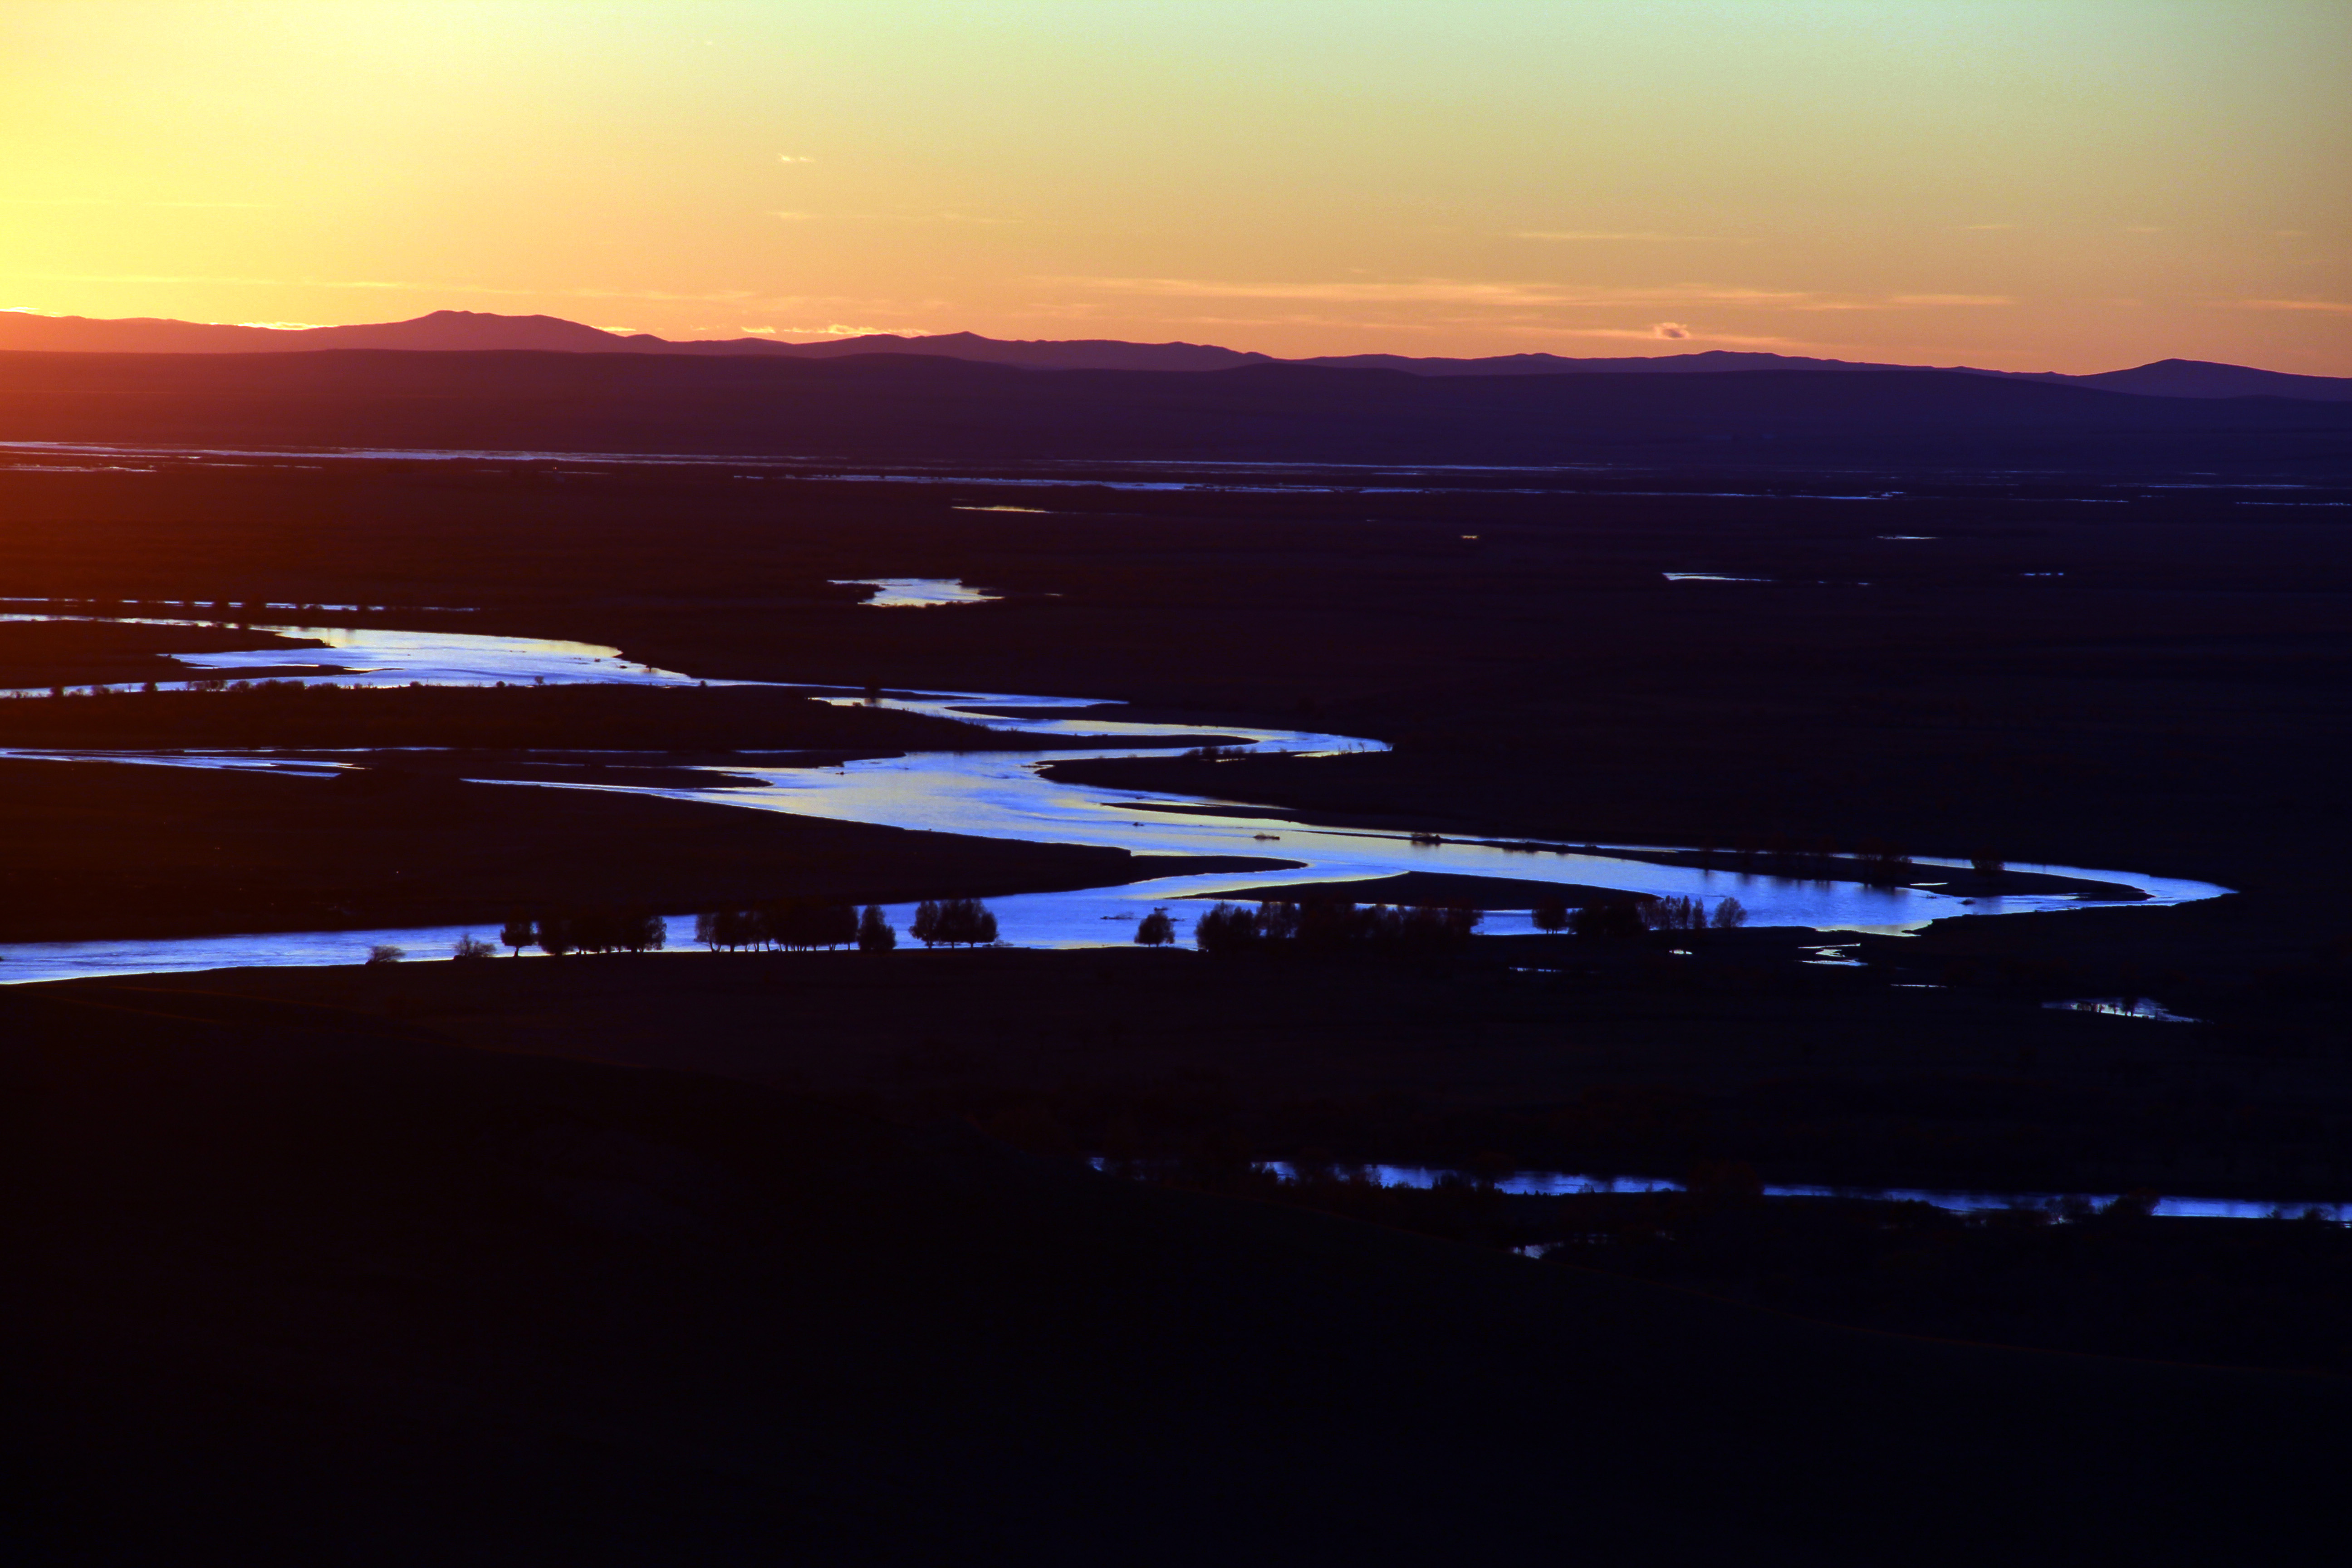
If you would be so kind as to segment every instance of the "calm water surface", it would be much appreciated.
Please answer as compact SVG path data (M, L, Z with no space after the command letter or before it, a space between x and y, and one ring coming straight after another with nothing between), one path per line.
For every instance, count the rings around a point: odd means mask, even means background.
M1123 737L1175 735L1243 742L1248 749L1319 753L1386 749L1377 741L1300 731L1139 723L1071 712L1100 700L936 691L888 693L877 705L963 720L1005 732L1092 739L1069 750L919 753L817 769L727 764L708 788L520 784L509 787L601 788L918 829L1125 848L1136 854L1263 856L1302 863L1293 869L1159 879L1126 886L991 900L1004 942L1020 946L1064 947L1129 942L1136 920L1157 905L1169 904L1181 935L1204 905L1174 900L1282 884L1381 878L1410 869L1580 884L1716 901L1737 896L1754 923L1830 931L1905 931L1951 913L2025 914L2084 907L2074 898L1965 899L1936 891L1766 878L1644 864L1584 846L1523 847L1469 839L1416 845L1403 833L1303 827L1276 816L1199 816L1191 808L1233 803L1097 788L1047 780L1036 769L1049 761L1168 753L1165 748L1120 746ZM616 649L586 644L441 632L258 625L255 629L321 641L325 649L185 655L184 663L233 679L303 667L296 679L372 684L523 684L592 681L694 686L690 677L624 661ZM418 957L443 957L467 927L358 931L270 933L145 942L14 944L0 953L7 981L248 965L353 963L377 943L399 945ZM81 752L16 751L10 755L96 758L152 765L332 770L338 763L274 759L268 752ZM2136 887L2154 904L2190 901L2227 891L2211 884L2127 872L2032 867ZM1489 912L1483 930L1505 934L1534 930L1526 910ZM729 787L714 781L719 773L761 778L764 788ZM837 689L801 688L827 701L862 700ZM689 910L670 917L675 940L692 930ZM972 712L977 708L1015 708L1013 715ZM903 929L912 906L890 909Z

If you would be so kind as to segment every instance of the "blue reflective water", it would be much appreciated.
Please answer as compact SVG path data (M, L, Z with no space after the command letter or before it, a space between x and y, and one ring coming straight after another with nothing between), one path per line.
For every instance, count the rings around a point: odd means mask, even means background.
M1839 1187L1801 1184L1767 1184L1763 1190L1767 1196L1864 1199L1884 1202L1918 1202L1958 1212L2037 1210L2055 1215L2079 1210L2080 1206L2102 1207L2116 1201L2115 1194L1990 1193L1933 1189ZM2160 1216L2253 1219L2302 1216L2310 1211L2336 1223L2352 1222L2352 1204L2296 1203L2227 1198L2161 1197L2152 1212ZM1550 1196L1613 1193L1681 1192L1684 1184L1660 1178L1531 1172L1516 1172L1494 1181L1495 1189L1507 1194ZM1445 1168L1374 1165L1360 1167L1364 1177L1384 1186L1431 1188L1446 1182L1467 1183L1475 1179L1467 1173ZM1289 1180L1296 1174L1292 1165L1273 1161L1260 1167Z
M994 601L1002 596L984 590L969 586L957 578L879 578L855 580L829 580L836 586L871 586L877 591L862 603L870 607L920 607Z
M1360 737L1271 728L1145 723L1100 717L1101 700L938 691L887 693L878 705L965 721L1001 731L1095 742L1064 750L906 754L822 769L762 767L730 759L708 787L531 783L519 788L596 788L925 830L1124 848L1135 854L1276 858L1299 864L1269 871L1158 878L1123 886L990 900L1006 943L1061 947L1129 942L1137 918L1159 904L1170 906L1181 941L1202 905L1178 900L1297 883L1377 879L1412 869L1527 880L1532 907L1543 882L1560 881L1716 903L1736 896L1755 925L1899 933L1950 914L2013 914L2084 908L2082 900L2044 895L1967 900L1944 892L1660 866L1611 855L1612 847L1415 839L1406 832L1309 827L1236 803L1109 789L1045 778L1039 767L1057 760L1167 754L1166 749L1118 745L1122 738L1176 735L1262 750L1321 754L1386 748ZM587 644L449 632L257 625L254 629L317 640L323 649L184 655L187 664L231 678L300 667L294 679L381 684L596 681L690 686L692 678L622 660L617 649ZM10 981L248 964L350 963L375 942L394 942L421 955L446 954L459 927L361 932L295 933L9 947L0 970ZM6 754L178 766L331 769L339 764L250 752L84 752L18 751ZM2031 867L2136 888L2154 905L2190 901L2227 891L2211 884L2137 873ZM1504 933L1533 931L1527 910L1489 912L1483 930ZM836 689L800 688L832 702L862 701ZM758 777L766 788L729 787L719 774ZM1200 815L1202 806L1232 806L1234 816ZM211 624L150 618L152 625ZM912 907L891 910L902 926ZM681 910L672 929L691 930Z

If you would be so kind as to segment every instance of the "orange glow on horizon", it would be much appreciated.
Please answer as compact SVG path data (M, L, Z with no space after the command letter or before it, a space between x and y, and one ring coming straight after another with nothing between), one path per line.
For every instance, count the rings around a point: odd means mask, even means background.
M1964 4L1957 0L1539 4L1504 0L1189 0L1180 5L992 0L949 7L887 0L619 4L0 0L0 308L284 326L401 320L442 308L552 316L677 338L973 331L1002 338L1182 339L1277 353L1622 355L1741 347L1846 358L2089 372L2176 356L2352 375L2352 237L2343 171L2352 167L2352 7L2315 0L2225 7L2085 0Z

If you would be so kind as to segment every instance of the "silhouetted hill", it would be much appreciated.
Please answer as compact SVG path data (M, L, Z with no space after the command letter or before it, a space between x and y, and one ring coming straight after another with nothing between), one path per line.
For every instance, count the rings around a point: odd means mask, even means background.
M918 354L1041 369L1186 371L1224 370L1247 364L1281 363L1265 354L1181 342L1147 344L1108 340L1037 341L999 341L967 331L920 337L871 336L783 346L797 358L828 359L871 353Z
M1466 358L1369 353L1280 361L1265 354L1184 342L1135 343L1114 340L1004 341L966 331L917 336L877 334L794 343L761 336L676 342L647 333L614 332L551 317L442 310L409 321L379 324L288 329L142 319L100 320L0 310L0 351L144 353L273 353L341 349L467 352L505 350L826 360L874 354L913 355L1049 370L1212 371L1284 363L1336 369L1387 370L1427 377L1622 374L1709 374L1764 369L1849 374L1916 370L1925 367L1722 350L1643 356L1577 358L1538 353ZM2195 361L2166 360L2131 369L2081 376L1942 366L1952 374L2083 385L2144 395L2212 398L2258 395L2352 402L2352 379L2301 375Z
M646 354L345 353L152 356L0 354L0 430L9 441L736 454L866 461L1087 459L1378 463L1895 466L2198 472L2339 472L2352 465L2352 405L2267 398L2158 398L1957 373L1753 371L1702 375L1434 377L1276 363L1203 373L1042 372L911 355L859 355L834 361Z
M1381 353L1313 357L1289 363L1348 369L1383 369L1426 376L1628 374L1705 374L1759 370L1808 370L1830 372L1884 372L1923 368L1889 363L1843 361L1751 352L1711 350L1660 355L1580 358L1537 353L1472 358L1416 357ZM2002 374L1996 372L1979 372L1953 366L1961 374Z
M1106 340L1000 341L964 331L916 337L879 333L795 344L762 337L675 342L646 333L618 333L546 315L516 316L440 310L413 320L389 323L299 328L198 323L148 318L105 320L0 310L0 351L168 353L273 353L351 349L457 352L515 350L579 353L782 357L824 359L875 353L914 354L1045 369L1213 370L1272 361L1265 354L1181 342L1145 344Z
M159 319L102 320L0 311L0 349L60 352L216 353L284 353L329 349L385 349L424 351L535 350L566 352L628 352L631 340L588 326L544 315L513 316L442 310L400 322L292 329L188 322Z
M2267 396L2333 401L2352 401L2352 378L2302 375L2215 363L2177 359L2167 359L2130 369L2070 377L2053 377L2081 385L2151 396L2210 398Z

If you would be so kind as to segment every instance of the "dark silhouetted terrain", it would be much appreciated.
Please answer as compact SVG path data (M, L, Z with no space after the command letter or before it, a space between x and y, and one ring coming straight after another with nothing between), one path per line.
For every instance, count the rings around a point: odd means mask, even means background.
M808 360L877 354L919 355L1046 370L1206 371L1280 363L1348 369L1382 369L1425 376L1662 374L1717 374L1737 371L1886 372L1926 368L1745 351L1706 350L1646 356L1577 357L1532 353L1468 358L1379 353L1309 356L1285 362L1266 354L1185 342L1137 343L1110 340L1004 341L966 331L912 336L877 333L796 342L756 336L720 340L667 341L650 334L610 331L550 317L440 310L410 321L363 325L278 329L145 319L101 320L0 310L0 351L152 353L281 353L361 349L425 352L529 351L781 357ZM2146 395L2200 397L2278 396L2331 401L2352 401L2352 378L2314 376L2179 359L2087 375L1955 369L1963 374L2080 384Z
M13 1399L16 1473L32 1482L5 1528L24 1557L65 1562L383 1563L1144 1562L1553 1557L1807 1563L2288 1561L2340 1530L2345 1384L2327 1379L2044 1354L1864 1333L1265 1204L1133 1185L1013 1152L968 1132L910 1131L742 1083L452 1047L410 1024L185 990L114 985L0 994L0 1063L32 1126L10 1136L13 1295L37 1355Z
M0 354L0 423L18 440L237 447L259 446L772 455L871 463L1050 459L1398 463L1850 466L2335 478L2352 472L2352 405L2280 398L2155 398L1946 372L1746 372L1715 375L1432 377L1278 363L1202 373L1034 371L911 355L867 355L829 362L654 355L334 352L299 354L183 355Z

